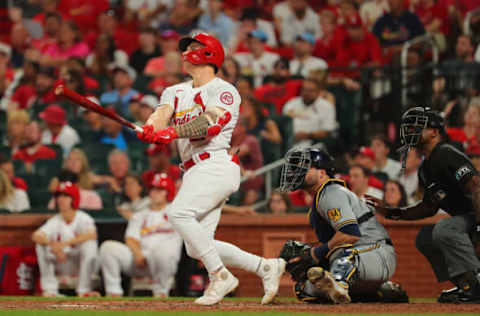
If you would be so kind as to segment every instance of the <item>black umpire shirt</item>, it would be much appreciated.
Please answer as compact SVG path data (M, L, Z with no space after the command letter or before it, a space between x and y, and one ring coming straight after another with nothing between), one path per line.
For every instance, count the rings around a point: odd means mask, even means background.
M424 199L430 194L434 194L439 202L440 208L452 215L459 215L469 213L473 211L473 206L471 194L466 189L466 184L474 175L478 173L471 161L465 154L446 142L441 142L434 147L429 158L424 160L419 168L418 175L420 184L424 189Z

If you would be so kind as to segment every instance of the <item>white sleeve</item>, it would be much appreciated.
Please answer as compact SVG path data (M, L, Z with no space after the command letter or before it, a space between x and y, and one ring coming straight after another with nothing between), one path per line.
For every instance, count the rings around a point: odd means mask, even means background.
M54 235L57 233L58 223L58 222L56 219L58 215L57 215L47 220L47 222L40 227L39 230L45 234L50 241Z
M282 113L283 115L287 115L288 111L290 111L291 108L294 107L294 100L297 98L295 98L289 101L283 106Z
M169 87L169 88L164 89L164 91L163 91L160 99L159 106L168 105L169 105L173 108L174 108L175 96L175 90Z
M479 44L476 49L474 57L475 62L480 62L480 44Z
M141 239L141 231L142 219L142 215L141 213L137 213L132 216L128 223L127 228L125 234L125 239L128 237L133 238L140 241Z
M238 109L241 102L241 98L236 88L230 85L222 85L214 90L211 96L209 96L208 101L207 108L214 107L219 107L224 109L229 112L234 113Z
M132 10L136 10L140 9L140 8L144 2L143 0L128 0L130 1L126 1L126 3L125 3L127 8Z
M30 209L30 205L28 196L24 190L17 189L15 190L14 205L14 211L17 212L21 212L25 210Z
M78 232L77 233L81 234L93 231L96 231L96 228L94 220L91 216L83 212L77 215L82 215L79 222Z
M323 110L321 111L320 111L323 122L323 127L325 131L333 131L336 127L336 110L334 105L333 105L329 102L325 100L322 100L323 106L322 105Z

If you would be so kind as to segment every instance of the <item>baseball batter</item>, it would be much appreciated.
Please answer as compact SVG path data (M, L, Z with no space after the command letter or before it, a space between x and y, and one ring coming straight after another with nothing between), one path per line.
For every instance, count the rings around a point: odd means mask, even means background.
M150 209L135 213L129 221L125 235L126 244L115 241L105 241L100 248L100 255L101 267L104 278L106 294L110 296L123 296L123 291L121 285L121 272L131 276L150 276L153 281L152 290L154 297L167 297L172 284L171 280L175 275L180 258L182 245L182 241L169 222L165 209L169 202L173 200L175 193L175 183L164 174L156 174L153 178L149 195L151 202ZM157 248L161 245L161 251Z
M85 212L78 210L80 197L78 187L70 182L61 182L54 193L56 206L59 213L50 219L42 226L34 232L32 238L36 245L36 251L40 272L40 280L43 296L52 297L59 296L57 275L78 275L79 279L76 290L78 296L99 296L98 292L92 291L91 277L97 272L97 236L96 227L93 218Z
M193 80L169 87L163 92L159 106L143 127L144 132L138 134L139 138L147 142L167 144L176 139L185 173L178 194L167 210L169 220L183 238L189 256L201 260L209 273L210 283L203 296L194 302L203 305L217 304L227 294L235 290L239 282L224 265L239 268L256 273L262 278L265 292L262 303L270 303L277 294L280 278L284 271L284 261L280 259L265 259L243 251L237 247L227 243L214 240L214 235L220 216L222 207L229 196L239 188L240 180L240 169L238 163L238 158L229 154L231 136L239 115L240 96L235 87L215 75L224 60L224 51L219 41L212 36L201 33L195 36L181 39L178 47L183 53L184 70L191 76Z
M280 256L288 262L286 268L297 283L294 292L300 300L310 301L315 300L323 301L328 300L334 303L349 303L351 300L350 293L360 290L364 296L371 289L374 294L393 275L396 265L395 250L386 230L377 220L369 206L346 187L344 181L334 178L333 158L325 150L309 147L304 148L294 148L285 155L286 162L282 171L281 186L282 191L293 191L301 188L307 191L315 197L309 215L310 222L315 231L321 245L316 247L294 241L287 241ZM397 301L402 296L408 300L398 287L390 286L389 291L398 292Z

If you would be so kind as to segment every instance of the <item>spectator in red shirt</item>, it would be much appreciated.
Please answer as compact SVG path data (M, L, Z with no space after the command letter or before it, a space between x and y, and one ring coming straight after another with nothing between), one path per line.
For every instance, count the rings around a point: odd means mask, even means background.
M82 33L86 33L95 29L95 23L99 15L104 11L109 9L109 4L108 0L63 0L59 2L58 11L63 15L68 18L73 19L78 26Z
M125 28L120 24L118 22L118 18L113 10L107 10L99 14L97 18L97 29L89 32L85 37L86 41L90 47L95 47L98 35L105 33L112 37L115 42L115 46L119 49L125 52L129 55L138 48L138 32L132 32Z
M33 20L36 21L42 25L45 31L46 24L47 24L46 20L49 18L47 16L52 13L57 14L62 18L57 9L58 4L60 0L44 0L42 1L41 2L41 12L37 14L33 17Z
M158 173L166 173L172 180L176 182L177 189L179 187L181 179L181 169L176 165L170 163L171 153L169 146L163 145L151 144L146 151L147 156L148 154L149 166L149 170L143 172L142 176L142 180L146 188L150 188L154 175Z
M261 102L275 105L276 111L278 114L282 113L283 105L291 99L299 95L302 83L302 80L294 80L290 79L289 62L287 59L282 58L274 63L273 73L271 77L265 79L268 83L258 87L255 91L255 97Z
M328 10L322 11L320 21L322 29L323 36L317 39L315 45L313 52L313 56L319 57L326 61L329 66L334 66L336 61L336 54L338 45L342 42L345 35L345 31L342 27L337 27L336 16L332 11Z
M4 171L11 181L14 187L18 189L25 190L25 192L28 188L28 187L25 181L21 178L15 176L15 173L13 164L11 160L5 155L1 153L0 154L0 170Z
M43 53L44 53L46 49L50 46L55 44L57 40L62 20L61 16L55 12L50 12L45 14L45 22L43 30L44 30L43 36L41 38L32 40L32 46L36 49Z
M248 134L245 122L243 120L239 120L234 130L233 131L231 143L232 148L231 151L236 152L240 160L241 169L243 174L248 176L253 171L259 168L263 165L263 157L259 142L256 136ZM242 205L251 205L255 203L260 196L259 193L263 191L263 187L264 181L263 176L258 176L254 177L250 177L250 179L242 183L240 189L243 193L243 198Z
M34 100L35 92L35 88L34 88L38 71L39 69L39 65L35 60L26 59L23 66L23 73L21 77L17 84L15 80L12 84L16 84L16 87L11 87L14 91L7 106L9 111L26 108L32 104Z
M463 144L466 149L471 145L480 144L480 104L472 102L467 109L464 115L463 122L463 127L457 128L452 127L447 129L447 132L451 140L459 142Z
M32 121L26 128L25 142L23 146L12 156L12 160L20 160L24 162L26 171L31 173L33 165L36 160L47 160L56 159L57 155L56 151L49 147L45 145L41 144L41 131L39 126L36 121Z
M34 113L40 112L37 109L45 108L45 106L55 101L56 97L53 91L54 84L56 79L56 73L55 68L46 66L42 66L44 67L40 67L36 77L35 84L35 93L30 102L27 106L32 109ZM35 119L38 117L31 117Z
M354 156L354 162L355 164L367 169L370 173L368 185L379 189L383 189L384 183L381 181L387 181L389 176L385 173L380 171L372 172L375 166L375 158L376 158L375 154L370 147L362 146L357 151Z
M82 75L85 87L88 92L94 92L98 90L99 88L99 82L93 78L88 75L87 70L87 68L84 59L76 57L70 57L66 62L64 65L69 69L75 70L77 71Z
M11 57L11 63L14 68L19 68L23 66L24 60L24 56L26 51L29 47L30 40L30 36L25 26L21 23L17 23L12 26L10 34L10 44L12 48Z
M411 11L415 13L419 18L425 28L426 32L432 34L441 52L446 49L446 40L445 35L448 35L450 27L448 14L446 6L434 0L418 0L416 1L411 1Z
M381 66L382 62L382 55L379 43L376 37L364 27L359 16L351 16L346 18L344 25L347 33L341 45L337 46L336 56L337 56L335 65L339 67L348 67L352 68ZM345 71L344 74L350 77L356 78L360 76L360 71Z

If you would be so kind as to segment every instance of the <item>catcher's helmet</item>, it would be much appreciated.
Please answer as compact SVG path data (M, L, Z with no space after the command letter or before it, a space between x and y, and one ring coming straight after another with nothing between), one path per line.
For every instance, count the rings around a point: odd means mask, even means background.
M182 38L179 42L179 48L181 52L185 52L188 46L193 42L197 42L203 45L203 47L193 50L183 55L184 60L186 60L193 64L197 65L204 64L212 64L217 72L223 63L225 55L223 47L219 40L212 36L204 33L200 33L192 37L188 37Z
M437 112L428 107L416 107L409 109L402 115L400 131L400 136L404 147L415 147L420 143L422 132L425 128L432 128L439 129L443 135L445 132L445 125L443 117Z
M303 187L306 174L311 167L319 169L324 169L329 176L333 177L335 172L334 164L334 160L327 151L328 150L311 147L306 147L304 148L294 148L288 151L285 157L285 163L282 170L280 186L279 190L284 192L296 190Z

